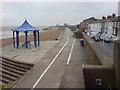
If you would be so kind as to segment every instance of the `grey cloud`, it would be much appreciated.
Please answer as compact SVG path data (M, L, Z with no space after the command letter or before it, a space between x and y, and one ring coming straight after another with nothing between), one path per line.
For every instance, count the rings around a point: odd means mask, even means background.
M41 3L37 3L26 2L22 3L4 3L3 6L3 25L12 25L16 26L20 25L21 21L22 23L25 17L29 20L32 25L36 25L43 26L49 25L64 24L62 23L67 22L69 24L76 24L83 20L83 19L88 18L92 16L98 17L99 18L103 15L111 14L115 12L116 14L118 10L117 2L102 2L104 3L100 2L61 2L63 3L56 2L58 3L53 2L47 3L48 2Z

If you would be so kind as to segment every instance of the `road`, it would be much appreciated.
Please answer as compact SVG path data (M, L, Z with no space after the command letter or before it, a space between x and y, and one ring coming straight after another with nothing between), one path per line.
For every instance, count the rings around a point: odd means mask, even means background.
M113 47L112 43L106 43L102 41L96 43L107 53L113 58Z
M72 32L68 29L67 29L64 34L63 38L61 39L60 43L57 44L53 49L49 51L45 58L44 58L37 63L28 74L15 85L13 89L18 88L33 88L30 90L33 90L35 88L84 88L84 82L82 68L82 64L87 64L87 56L84 50L80 45L79 39L73 38L73 32ZM69 60L69 64L68 62Z

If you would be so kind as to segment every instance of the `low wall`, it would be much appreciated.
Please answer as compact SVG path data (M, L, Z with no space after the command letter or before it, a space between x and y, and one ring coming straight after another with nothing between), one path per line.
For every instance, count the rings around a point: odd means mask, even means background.
M96 42L87 36L83 33L84 38L90 47L93 51L94 53L97 57L102 65L107 66L112 66L113 64L113 60L101 47L97 45L97 42Z
M115 69L113 67L113 60L101 47L97 45L97 42L96 42L84 34L83 35L85 40L88 44L91 49L97 57L102 65L82 65L83 69L84 78L85 82L85 88L106 88L106 90L112 90L109 88L114 88L115 86Z
M107 89L105 90L109 90L106 88L115 88L114 87L114 74L115 72L113 68L108 66L96 65L84 65L83 68L84 75L85 85L86 88L105 88Z
M114 54L113 58L114 62L113 63L113 67L115 70L115 88L119 88L117 89L120 90L120 40L116 41L114 41Z

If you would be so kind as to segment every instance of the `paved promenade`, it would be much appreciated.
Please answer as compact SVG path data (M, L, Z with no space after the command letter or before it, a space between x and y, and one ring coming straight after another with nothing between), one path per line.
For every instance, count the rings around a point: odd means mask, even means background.
M79 39L73 38L73 32L72 32L68 29L67 28L63 37L59 43L52 49L48 52L46 56L36 64L28 74L19 82L15 85L13 89L16 88L84 88L84 79L82 69L82 64L88 64L88 58L85 51L84 52L84 48L80 46L80 44Z

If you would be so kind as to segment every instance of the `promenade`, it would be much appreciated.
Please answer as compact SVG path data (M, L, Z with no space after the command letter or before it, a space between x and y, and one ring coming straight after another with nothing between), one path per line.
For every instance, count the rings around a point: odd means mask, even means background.
M84 48L80 46L80 44L79 39L73 38L73 32L71 32L68 28L64 34L63 38L61 40L54 48L50 50L46 56L36 64L26 76L19 82L15 85L13 89L16 88L84 88L84 79L82 69L82 64L88 64L88 58L85 51L84 52ZM68 62L69 59L69 64Z

